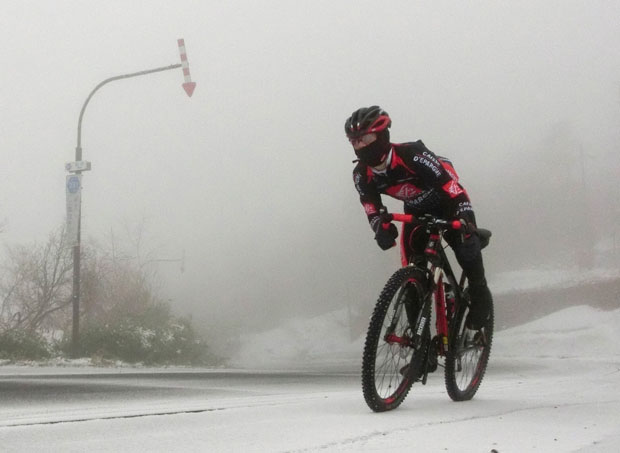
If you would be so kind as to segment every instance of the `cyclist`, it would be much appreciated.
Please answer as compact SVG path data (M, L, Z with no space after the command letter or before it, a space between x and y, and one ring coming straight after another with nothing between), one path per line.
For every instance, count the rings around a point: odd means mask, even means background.
M383 207L381 193L403 201L405 213L417 216L429 214L450 220L463 220L468 227L466 235L454 231L447 231L444 236L453 251L469 282L469 292L472 305L467 320L468 329L477 330L483 326L489 315L492 297L486 281L479 238L476 232L475 216L468 195L459 182L458 177L450 161L433 153L420 141L396 144L390 142L389 129L392 123L388 113L378 106L357 109L345 122L345 132L358 158L353 173L354 183L379 247L385 251L396 245L398 230L392 222L387 229L383 228L379 209ZM423 256L423 249L426 243L425 234L413 223L404 225L401 240L401 255L405 266L410 257Z

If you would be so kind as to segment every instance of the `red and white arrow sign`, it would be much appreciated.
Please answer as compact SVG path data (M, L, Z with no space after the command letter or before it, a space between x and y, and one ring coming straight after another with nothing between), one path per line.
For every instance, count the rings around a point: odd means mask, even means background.
M182 85L185 91L190 98L195 90L196 83L191 81L189 66L186 52L185 48L184 39L178 39L178 44L179 50L185 81Z

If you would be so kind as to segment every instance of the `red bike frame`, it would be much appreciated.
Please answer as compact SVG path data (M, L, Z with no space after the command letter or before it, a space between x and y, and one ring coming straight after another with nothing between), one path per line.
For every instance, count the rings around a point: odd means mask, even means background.
M438 346L440 355L444 356L449 347L449 319L454 315L455 303L454 295L446 300L446 296L443 281L444 269L438 265L437 259L441 253L442 247L442 235L441 230L431 231L424 253L428 258L428 271L432 278L433 284L432 289L435 303L436 325L437 336L439 340ZM386 215L388 220L406 223L412 223L415 219L414 215L394 213ZM437 224L442 226L456 230L462 230L463 224L458 220L450 222L442 222ZM401 260L404 266L409 265L403 246L401 249ZM386 229L389 228L390 222L384 222L382 226Z

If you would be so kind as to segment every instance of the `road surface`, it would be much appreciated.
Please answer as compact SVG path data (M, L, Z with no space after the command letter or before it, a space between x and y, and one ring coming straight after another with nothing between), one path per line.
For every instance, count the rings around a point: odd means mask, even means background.
M313 372L185 371L85 370L51 370L0 368L0 452L194 451L211 452L391 451L454 452L594 451L598 452L615 451L619 440L620 376L618 360L549 357L529 359L495 357L478 394L472 402L452 403L446 394L441 373L432 375L427 386L416 385L400 408L388 413L374 414L366 406L362 396L358 371L323 373Z

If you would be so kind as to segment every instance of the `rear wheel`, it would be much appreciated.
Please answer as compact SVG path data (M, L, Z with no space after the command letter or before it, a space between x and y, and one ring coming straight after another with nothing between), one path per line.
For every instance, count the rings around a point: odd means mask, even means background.
M491 349L493 334L494 320L492 307L489 319L484 327L477 331L470 330L465 327L465 321L468 309L464 307L458 310L452 323L449 349L446 354L445 373L445 383L447 392L453 401L463 401L472 399L479 387L486 371Z
M390 410L399 406L405 398L412 384L419 378L425 364L426 352L430 340L427 334L423 336L421 344L414 346L414 337L411 325L415 325L425 293L425 275L417 268L409 266L398 270L389 280L380 295L370 321L365 344L362 368L362 388L366 402L372 410L378 412Z

